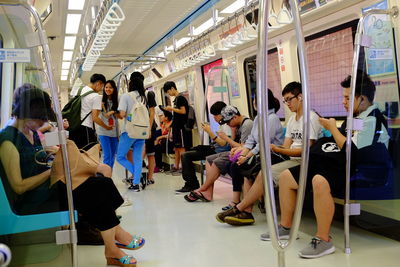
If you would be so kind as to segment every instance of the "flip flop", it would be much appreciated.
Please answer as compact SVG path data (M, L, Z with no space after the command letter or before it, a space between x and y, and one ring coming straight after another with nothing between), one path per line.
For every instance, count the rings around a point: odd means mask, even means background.
M208 199L204 197L204 195L200 192L191 191L191 193L190 193L193 198L195 198L199 199L204 202L210 202L210 200L208 200Z
M184 196L184 199L189 202L194 202L200 199L198 198L190 192L190 193Z

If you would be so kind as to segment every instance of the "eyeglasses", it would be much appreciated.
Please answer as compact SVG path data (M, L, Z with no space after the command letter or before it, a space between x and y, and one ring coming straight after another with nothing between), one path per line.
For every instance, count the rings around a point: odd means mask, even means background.
M290 103L293 99L298 97L298 95L296 95L292 97L289 97L283 100L283 103L286 104Z

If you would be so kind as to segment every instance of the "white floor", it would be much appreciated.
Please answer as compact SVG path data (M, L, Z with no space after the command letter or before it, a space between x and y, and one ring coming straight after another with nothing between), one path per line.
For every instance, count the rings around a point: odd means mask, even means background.
M191 204L184 200L182 195L175 195L173 191L183 185L182 178L159 173L155 175L156 183L139 192L128 191L121 181L123 171L117 166L114 175L114 180L123 195L128 196L132 202L132 206L120 208L117 212L122 215L122 226L133 234L139 234L144 236L147 244L141 249L130 254L136 257L138 261L138 266L175 267L197 266L202 267L249 266L253 267L264 266L277 266L277 254L269 242L259 241L259 235L266 231L267 226L265 216L255 209L256 222L253 226L235 227L217 222L215 216L222 206L226 205L231 191L231 185L217 180L214 201L209 203L196 202ZM395 267L400 266L400 242L385 238L356 228L352 228L351 242L353 253L347 256L343 251L343 224L335 221L332 233L337 250L334 254L312 260L302 259L297 256L297 251L308 244L315 228L314 218L304 218L300 230L300 239L294 242L286 254L286 266L330 266L334 267L345 266L376 267L374 266ZM79 266L106 266L102 246L78 246ZM65 264L53 262L49 264L41 264L36 266L64 266Z

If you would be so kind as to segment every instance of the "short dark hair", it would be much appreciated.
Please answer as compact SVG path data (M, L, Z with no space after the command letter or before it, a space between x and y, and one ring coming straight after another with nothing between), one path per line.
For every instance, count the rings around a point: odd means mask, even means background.
M138 78L142 80L143 82L145 79L145 78L143 74L139 72L136 71L134 72L130 75L130 80L132 80L134 78Z
M284 88L282 92L282 96L284 96L286 94L291 93L296 96L302 93L302 87L301 83L297 82L292 82L288 84L284 87Z
M220 115L222 110L226 105L225 103L221 101L218 101L214 103L210 108L210 112L211 114L217 116L215 115Z
M163 110L164 115L170 122L173 118L173 114L170 112L166 110Z
M90 78L90 83L94 84L95 83L99 81L103 83L104 84L106 83L106 79L104 75L95 73L96 74L93 74Z
M375 94L376 88L374 83L370 78L368 74L367 74L363 71L359 69L357 72L356 86L355 91L355 95L358 96L363 95L367 97L370 102L373 102ZM350 88L351 84L351 75L349 75L341 82L341 86L344 88Z
M172 81L168 81L164 83L163 89L164 93L167 93L167 91L173 88L177 89L176 84Z

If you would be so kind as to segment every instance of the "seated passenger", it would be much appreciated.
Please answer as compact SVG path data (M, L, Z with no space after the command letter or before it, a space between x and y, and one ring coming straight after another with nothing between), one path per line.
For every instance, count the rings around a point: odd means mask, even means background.
M27 214L48 212L57 210L51 210L53 200L60 199L61 203L66 203L66 194L59 195L58 193L66 191L65 184L60 181L50 187L50 167L39 162L45 161L46 156L36 131L47 121L56 119L51 107L49 94L26 83L23 90L19 89L21 95L16 97L13 107L13 115L15 119L13 123L0 131L0 174L11 205L16 214ZM104 177L89 177L73 191L74 205L80 214L92 225L100 230L105 244L105 255L108 264L120 265L124 263L129 264L136 264L136 259L125 254L120 248L127 249L137 249L144 245L144 239L139 237L133 237L121 227L115 211L123 202L122 198L114 184L112 179Z
M230 150L206 157L206 181L199 189L192 191L183 198L189 202L200 200L207 202L212 200L214 183L221 174L226 174L229 170L231 164L230 155ZM221 113L223 120L228 126L237 128L236 133L235 140L230 139L224 132L218 132L219 137L229 143L232 148L233 149L245 143L251 131L253 124L252 120L240 114L237 108L232 106L227 106L222 109Z
M232 149L231 156L241 151L238 160L231 165L228 173L232 177L233 191L233 197L231 203L221 209L223 210L227 210L238 204L240 201L240 197L245 176L250 179L259 172L261 165L259 159L259 146L258 123L258 119L256 115L250 135L243 146ZM279 100L275 98L271 90L268 88L268 97L269 105L268 120L270 139L270 143L280 146L283 142L284 135L282 126L278 116L276 114L280 107ZM272 165L285 160L280 157L276 156L272 158ZM254 96L253 101L253 106L255 110L257 110L256 99Z
M331 118L330 119L320 118L321 124L332 133L336 149L327 151L323 149L323 142L318 148L325 151L325 157L321 154L314 156L310 152L306 190L313 190L314 211L317 223L317 231L309 246L299 252L299 257L310 258L315 258L334 253L335 249L333 242L330 236L330 228L333 217L335 206L333 197L343 192L345 188L346 166L346 120L340 129L337 128L335 119ZM381 123L381 131L375 133L376 122L383 121L379 118L382 116L377 105L373 103L375 92L375 86L373 82L365 73L359 71L357 77L353 112L355 117L363 121L363 126L362 130L353 129L351 171L354 174L356 161L352 159L356 156L359 149L364 148L373 144L375 137L378 143L388 145L389 137L386 129L384 123ZM279 190L281 213L281 222L279 228L279 234L283 240L288 238L294 212L297 192L300 169L298 166L287 170L280 174L279 183ZM349 107L351 76L348 76L341 84L343 88L343 104L346 110L349 111ZM262 240L270 240L269 233L261 235ZM335 155L335 161L332 161L333 152ZM317 150L319 144L316 144ZM332 145L332 141L328 144Z
M156 167L163 171L163 167L162 154L165 153L173 153L173 148L172 133L171 128L172 120L173 116L171 112L164 110L160 120L161 134L160 136L156 137L155 142L154 140L155 150ZM168 143L169 145L168 151L167 152L166 145L166 138L170 138Z
M218 135L213 133L209 124L207 123L202 123L202 128L209 136L212 140L212 145L208 146L203 145L191 148L191 150L183 153L181 156L182 164L182 177L185 181L185 185L181 189L174 191L178 194L183 193L187 193L200 187L196 176L195 171L194 161L203 160L208 156L214 154L230 150L230 146L228 142L218 137ZM220 124L219 128L217 132L221 132L225 133L227 137L232 138L232 131L229 126L222 122L221 110L227 105L223 102L217 100L210 108L210 113L212 114L215 121Z
M291 82L283 88L282 95L285 103L294 114L290 118L288 122L283 146L278 146L271 143L271 156L277 158L290 156L290 159L272 165L271 171L275 182L277 184L279 174L286 169L300 164L301 160L302 142L303 117L302 102L302 88L300 83L296 82ZM254 178L246 176L244 188L244 197L240 203L227 211L218 213L216 218L220 222L226 222L233 225L245 225L254 223L254 220L248 219L252 217L252 205L263 196L264 189L262 176L260 172L253 183ZM310 119L311 124L310 131L310 145L316 142L321 133L321 126L318 120L318 117L315 112L310 112Z

